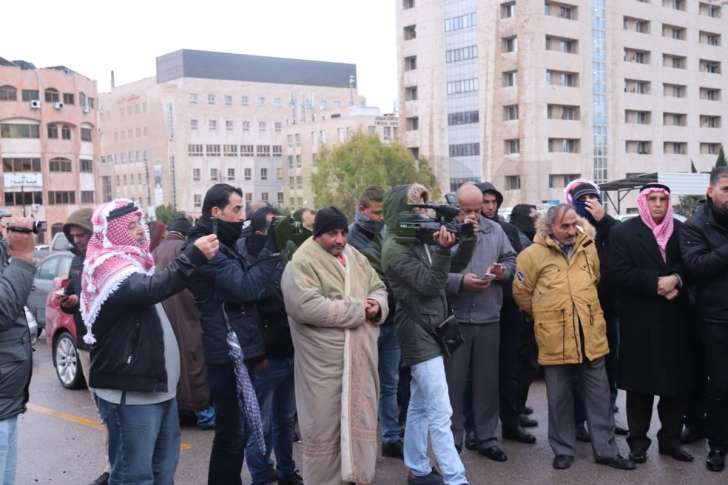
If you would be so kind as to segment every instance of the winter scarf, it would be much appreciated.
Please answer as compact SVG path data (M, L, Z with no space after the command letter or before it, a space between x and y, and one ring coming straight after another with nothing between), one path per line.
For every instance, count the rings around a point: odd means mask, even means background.
M651 187L643 190L638 194L637 201L640 217L643 222L652 232L658 245L663 261L666 261L666 248L674 229L673 209L671 203L671 197L669 192L661 188ZM660 224L655 223L650 213L647 200L651 193L663 193L667 198L667 210L664 218Z
M597 196L601 204L603 204L603 200L601 192L598 186L592 181L582 179L578 179L568 184L565 190L565 196L567 203L573 207L579 216L588 220L593 226L596 222L591 214L587 209L584 201L579 200L579 197L574 197L574 193L578 192L582 194L589 193ZM589 190L583 190L588 187Z
M362 212L357 208L355 215L355 223L362 229L368 233L374 235L380 233L383 226L383 222L377 222L370 219L366 214Z
M92 329L93 325L99 314L102 306L132 274L139 273L150 275L155 271L154 261L149 250L149 232L141 210L129 199L117 199L97 207L92 216L93 234L88 244L82 274L80 304L82 317L87 328L84 342L92 346L96 341ZM138 217L145 230L145 240L140 243L129 234L128 225Z
M229 222L217 219L217 235L221 243L230 248L235 248L238 239L242 236L243 222ZM190 237L194 237L213 234L213 227L212 218L208 215L202 215L197 221L191 232Z

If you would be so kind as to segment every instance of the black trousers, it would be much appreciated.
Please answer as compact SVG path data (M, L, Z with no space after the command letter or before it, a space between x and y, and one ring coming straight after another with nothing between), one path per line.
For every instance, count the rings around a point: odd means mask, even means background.
M216 414L215 431L211 453L208 474L208 485L242 485L241 472L248 435L240 409L236 388L236 380L232 364L207 364L207 378Z
M532 383L538 377L540 366L538 363L538 348L535 339L533 320L529 317L524 315L523 318L519 349L519 361L517 373L517 383L519 403L519 413L522 413L527 402L529 390Z
M696 318L693 324L697 331L690 334L691 358L691 364L692 374L690 380L690 390L687 396L684 424L693 431L702 434L706 432L707 428L707 387L708 383L707 374L707 361L703 343L703 325L701 320ZM693 308L690 314L696 314L698 310Z
M628 443L632 452L644 452L649 448L651 441L647 436L652 418L654 395L627 391L626 396L627 418L629 429ZM668 397L660 396L658 406L658 412L661 424L661 428L657 435L660 447L665 448L680 446L680 436L682 428L682 418L685 400L682 396Z
M703 331L708 378L707 393L707 408L708 422L707 433L711 449L718 449L724 452L728 451L728 327L728 323L722 324L705 323Z
M524 323L522 314L511 297L504 295L504 300L501 312L500 330L499 377L499 395L500 399L499 408L501 422L504 430L512 430L519 427L520 414L523 410L521 385L519 385L520 371L520 364L519 353L523 331Z

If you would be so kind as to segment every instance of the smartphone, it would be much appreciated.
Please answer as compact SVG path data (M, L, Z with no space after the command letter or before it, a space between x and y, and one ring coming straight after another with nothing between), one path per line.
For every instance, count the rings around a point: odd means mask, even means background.
M496 275L492 273L485 273L481 278L482 280L487 281L493 281L495 278L496 280Z
M218 221L217 219L213 217L212 220L212 228L211 226L212 234L213 234L217 236L218 234Z

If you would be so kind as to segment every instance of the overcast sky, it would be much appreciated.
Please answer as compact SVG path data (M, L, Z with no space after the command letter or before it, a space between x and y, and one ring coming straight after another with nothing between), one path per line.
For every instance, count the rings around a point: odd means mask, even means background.
M62 64L98 82L99 92L109 91L111 69L115 71L117 85L155 75L155 57L181 48L352 63L357 65L359 94L366 96L368 105L380 107L383 112L391 112L397 94L395 8L394 0L220 0L180 1L158 0L93 1L89 0L4 1L0 21L0 56L10 60L27 60L39 67Z

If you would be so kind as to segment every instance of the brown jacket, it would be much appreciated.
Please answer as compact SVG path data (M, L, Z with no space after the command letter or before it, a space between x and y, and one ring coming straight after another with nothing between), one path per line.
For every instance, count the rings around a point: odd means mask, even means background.
M181 373L177 393L178 406L181 411L190 412L200 411L209 407L210 403L209 399L210 393L207 383L206 370L201 340L201 325L199 319L199 313L195 304L192 293L188 290L184 290L163 302L163 306L173 328L180 349ZM156 268L164 268L181 253L184 242L176 233L170 233L153 252Z
M594 229L583 219L580 223L583 229L579 232L571 257L568 261L563 251L542 226L531 245L518 256L516 275L513 284L514 297L520 309L533 316L535 336L539 349L538 361L542 365L578 364L584 361L584 357L593 360L605 356L609 351L606 334L606 324L597 293L597 284L600 278L600 264L594 240L589 234ZM583 335L583 347L580 343L580 334Z

